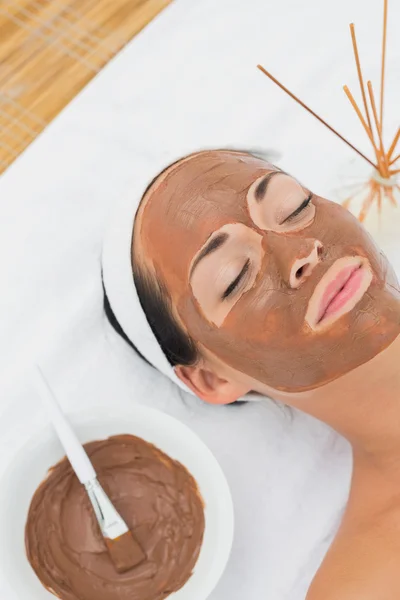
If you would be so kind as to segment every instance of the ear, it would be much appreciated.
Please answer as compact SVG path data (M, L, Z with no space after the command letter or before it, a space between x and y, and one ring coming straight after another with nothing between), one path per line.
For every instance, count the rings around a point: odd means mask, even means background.
M184 366L178 365L175 369L176 374L181 380L187 386L200 398L206 402L212 404L228 404L236 401L251 390L242 384L222 378L212 370L203 367L199 365L191 366Z

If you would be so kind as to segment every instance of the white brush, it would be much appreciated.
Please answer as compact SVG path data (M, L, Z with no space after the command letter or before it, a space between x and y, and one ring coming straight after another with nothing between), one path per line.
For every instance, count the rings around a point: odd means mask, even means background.
M146 558L144 552L115 508L99 483L94 467L61 409L40 368L35 364L31 374L32 384L45 405L54 427L72 467L79 480L86 490L94 511L109 552L110 557L116 569L120 573L126 572L141 563Z

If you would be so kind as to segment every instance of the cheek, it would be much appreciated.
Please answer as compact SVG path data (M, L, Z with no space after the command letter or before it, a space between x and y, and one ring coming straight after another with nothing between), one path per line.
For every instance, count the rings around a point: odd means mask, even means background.
M193 339L203 344L211 351L235 351L240 354L245 349L257 346L264 352L267 347L276 348L282 345L283 340L289 340L296 339L299 345L299 337L304 335L305 323L305 315L309 298L312 291L313 282L305 284L301 290L292 290L283 284L278 268L271 256L265 256L259 275L253 288L243 295L231 310L220 327L215 326L206 319L196 301L191 295L180 300L178 307L178 311L186 330Z
M313 223L306 231L309 236L319 240L323 243L325 252L325 257L334 259L347 254L351 255L357 254L368 258L374 271L380 270L380 262L381 264L380 252L372 238L355 217L348 211L338 204L320 198L315 199L316 211L316 215Z
M204 344L206 339L215 332L220 332L213 324L209 323L203 315L196 299L189 294L186 296L181 297L177 305L178 314L185 330L194 341Z
M181 304L181 314L188 332L192 338L201 343L211 351L220 356L235 355L241 356L244 362L252 356L251 351L257 349L263 354L270 349L275 349L283 344L283 340L296 339L299 345L299 337L303 335L304 318L307 302L307 295L297 296L294 304L291 292L272 289L270 281L265 280L258 283L257 288L244 295L231 311L220 328L209 323L199 311L195 302L187 301Z

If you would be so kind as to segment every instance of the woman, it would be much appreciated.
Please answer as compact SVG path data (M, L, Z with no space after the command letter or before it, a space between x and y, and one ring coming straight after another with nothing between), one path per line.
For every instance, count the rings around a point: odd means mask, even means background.
M282 170L248 153L225 151L202 151L175 162L156 177L145 191L126 201L106 241L103 256L103 274L106 293L122 331L148 361L179 384L209 403L231 403L253 391L282 401L328 423L351 441L354 463L351 491L341 528L309 590L308 600L357 598L387 600L400 597L400 579L396 559L400 559L400 415L399 409L400 295L397 280L386 259L356 219L342 207L317 196Z

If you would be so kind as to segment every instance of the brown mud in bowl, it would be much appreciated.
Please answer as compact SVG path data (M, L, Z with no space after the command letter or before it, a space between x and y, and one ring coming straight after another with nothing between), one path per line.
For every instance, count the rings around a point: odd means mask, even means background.
M25 533L26 548L28 559L37 576L45 587L63 600L160 600L183 587L190 577L199 555L205 530L204 505L195 480L183 466L144 440L130 435L117 435L103 441L90 442L84 446L98 474L99 480L115 506L145 551L148 560L125 574L117 573L108 555L106 547L85 491L75 475L68 461L64 459L50 470L49 475L34 494L29 511Z

